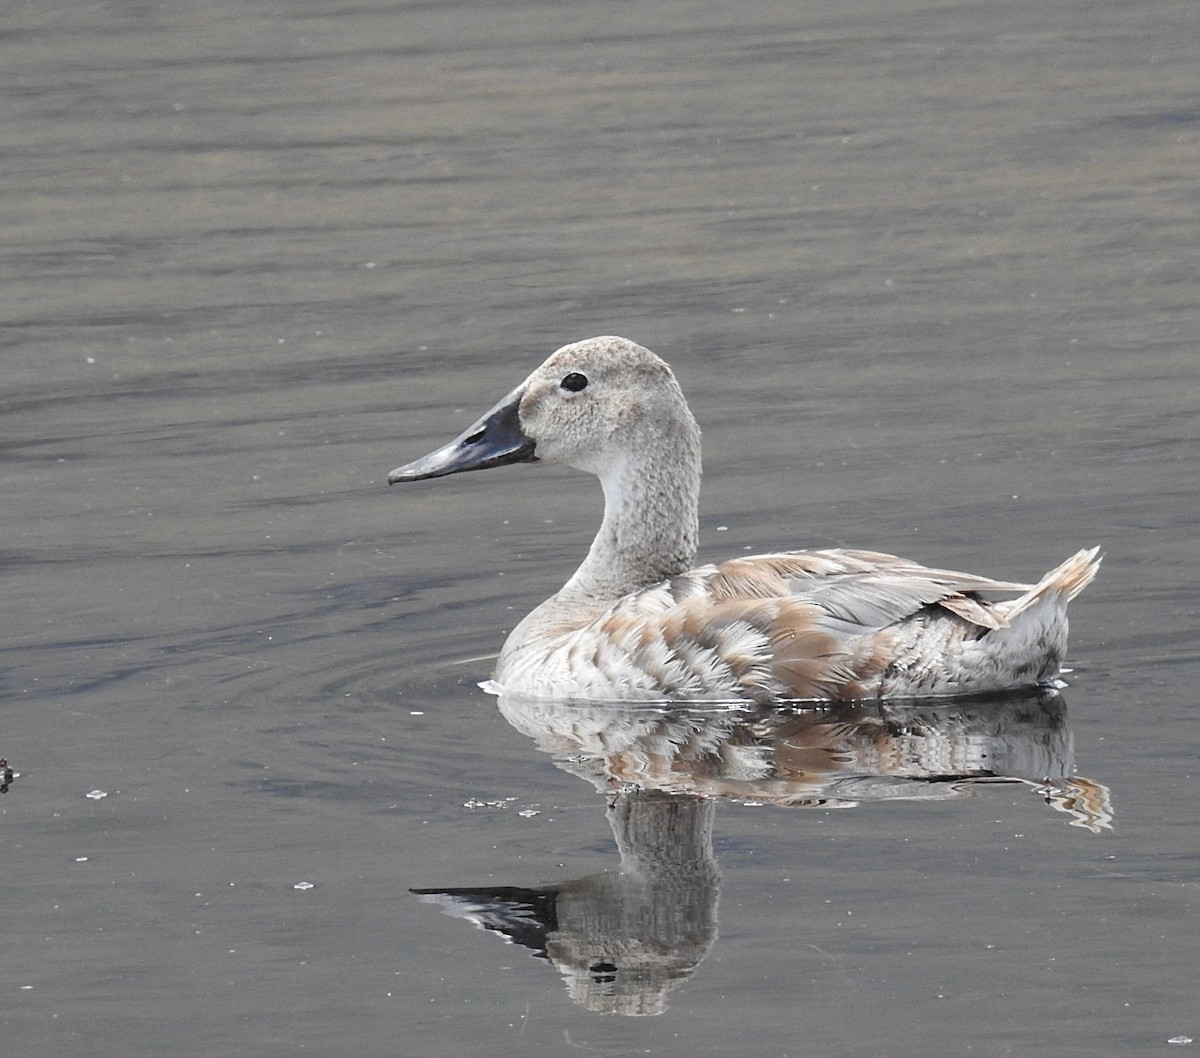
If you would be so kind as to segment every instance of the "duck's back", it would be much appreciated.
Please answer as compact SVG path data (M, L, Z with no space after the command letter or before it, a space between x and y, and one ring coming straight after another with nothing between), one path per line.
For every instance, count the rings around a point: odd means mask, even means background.
M857 550L798 551L741 558L692 570L610 602L592 603L578 597L556 596L528 616L509 638L497 664L496 679L506 692L561 697L608 699L747 699L761 702L792 699L852 699L980 693L1037 684L1052 679L1059 671L1067 640L1066 604L1094 577L1099 562L1095 549L1078 553L1032 586L928 567L891 555ZM988 596L1018 593L1018 597L992 601Z

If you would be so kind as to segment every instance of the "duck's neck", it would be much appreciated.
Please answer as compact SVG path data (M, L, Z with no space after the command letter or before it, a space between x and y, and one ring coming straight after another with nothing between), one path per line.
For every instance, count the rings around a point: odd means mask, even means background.
M635 451L607 467L600 477L605 497L604 518L586 558L559 594L559 598L605 604L688 569L693 563L698 541L698 496L701 469L698 432L692 427L665 451L659 448L654 459Z
M562 589L531 612L512 630L499 657L495 678L503 684L508 678L520 679L521 658L570 630L582 627L627 594L652 585L692 567L698 539L698 499L701 468L699 430L681 398L671 414L646 423L643 433L624 446L625 456L615 460L600 455L573 465L598 474L605 494L605 515L587 557Z

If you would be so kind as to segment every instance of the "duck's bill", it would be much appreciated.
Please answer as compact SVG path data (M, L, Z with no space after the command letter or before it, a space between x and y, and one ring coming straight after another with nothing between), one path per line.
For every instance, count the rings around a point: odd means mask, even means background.
M415 461L395 469L387 476L389 484L434 478L468 471L485 469L510 463L536 461L534 441L523 433L519 421L519 406L523 391L518 389L508 395L470 427L448 444Z

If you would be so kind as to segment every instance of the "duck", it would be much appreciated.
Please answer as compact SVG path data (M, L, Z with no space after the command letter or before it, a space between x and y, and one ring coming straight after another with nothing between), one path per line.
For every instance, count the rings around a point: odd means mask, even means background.
M390 472L388 484L409 483L518 463L560 463L598 476L605 497L602 522L585 558L562 588L517 623L502 646L489 689L502 695L613 702L783 702L942 698L1059 685L1068 636L1067 605L1094 579L1101 560L1098 547L1081 550L1031 585L927 566L892 554L849 548L786 550L696 566L702 435L674 374L664 359L626 337L600 336L563 346L462 433L445 445Z

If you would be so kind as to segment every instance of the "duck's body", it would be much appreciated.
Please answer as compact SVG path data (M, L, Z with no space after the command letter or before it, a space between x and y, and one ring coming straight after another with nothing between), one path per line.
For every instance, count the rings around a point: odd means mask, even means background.
M796 551L749 557L692 569L697 542L700 432L666 363L623 337L601 337L564 347L470 429L444 448L392 472L389 482L416 480L519 461L553 460L598 474L606 495L604 521L583 564L561 590L519 622L502 649L494 678L506 693L566 698L657 700L666 699L837 700L983 693L1044 683L1056 677L1067 645L1066 604L1093 579L1099 563L1096 549L1081 551L1032 586L921 566L891 555L857 550ZM995 593L1018 596L990 602Z
M1082 551L1032 587L924 567L894 556L868 551L828 550L761 555L693 569L609 603L564 606L558 595L536 609L508 636L494 678L505 691L559 697L650 699L844 700L973 694L1035 685L1055 678L1066 651L1066 602L1094 576L1095 551ZM982 593L1022 592L1019 598L989 603Z

